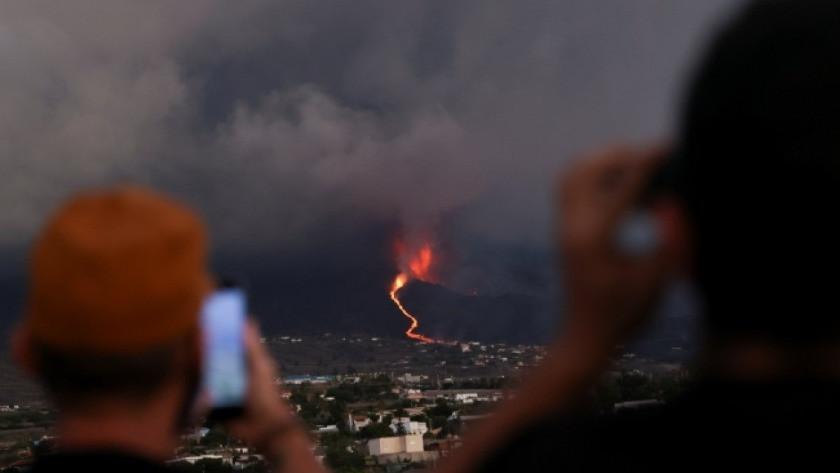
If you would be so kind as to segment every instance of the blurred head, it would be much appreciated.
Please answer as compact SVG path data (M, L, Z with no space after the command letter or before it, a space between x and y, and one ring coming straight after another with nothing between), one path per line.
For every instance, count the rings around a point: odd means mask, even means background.
M191 347L198 347L198 315L200 304L211 286L206 266L207 237L202 223L192 210L167 197L147 189L132 187L118 187L83 193L71 198L49 220L32 248L26 311L19 332L22 356L54 395L60 407L73 406L107 396L141 400L152 395L186 365L198 364Z
M707 304L710 335L723 338L760 337L791 344L839 340L840 319L836 314L833 294L840 254L840 232L834 222L840 180L840 2L825 0L755 1L718 34L696 72L685 104L678 152L673 163L675 189L686 206L695 231L697 280Z

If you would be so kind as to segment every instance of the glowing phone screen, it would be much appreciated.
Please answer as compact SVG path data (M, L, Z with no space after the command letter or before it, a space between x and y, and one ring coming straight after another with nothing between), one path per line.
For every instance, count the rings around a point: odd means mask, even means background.
M202 321L204 332L204 359L203 382L212 408L240 407L243 403L247 385L247 378L243 342L243 330L246 316L245 297L243 291L233 288L226 288L213 293L206 299L202 311Z

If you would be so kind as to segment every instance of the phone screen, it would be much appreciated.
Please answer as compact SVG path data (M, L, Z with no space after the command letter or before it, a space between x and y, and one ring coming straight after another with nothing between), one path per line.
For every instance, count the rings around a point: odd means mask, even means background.
M224 288L213 293L205 301L202 312L202 321L204 332L204 359L203 384L212 409L233 411L240 410L243 405L248 382L245 360L243 331L246 320L246 304L244 292L237 288Z

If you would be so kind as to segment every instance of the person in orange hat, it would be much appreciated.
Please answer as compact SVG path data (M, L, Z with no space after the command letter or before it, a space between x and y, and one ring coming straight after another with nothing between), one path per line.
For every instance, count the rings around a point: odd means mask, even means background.
M71 198L49 220L32 248L26 311L13 340L13 351L18 362L41 382L58 406L57 454L37 460L32 471L167 471L164 462L172 457L179 442L180 431L193 407L201 376L202 353L198 311L210 289L212 279L206 265L208 237L201 219L188 207L162 194L141 187L117 187L81 193ZM280 468L313 473L322 469L311 454L308 436L282 401L274 385L277 372L267 350L260 344L258 330L252 325L246 330L245 343L251 371L251 382L243 416L229 425L231 432L255 445Z

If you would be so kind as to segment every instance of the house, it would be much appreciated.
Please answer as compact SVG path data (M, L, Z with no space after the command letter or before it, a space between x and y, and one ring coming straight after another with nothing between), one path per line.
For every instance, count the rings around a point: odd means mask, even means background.
M287 375L282 378L282 382L287 385L299 385L304 383L317 384L324 384L333 382L336 380L336 376L326 375L318 375L314 376L306 374L307 375Z
M371 424L372 422L368 416L348 414L348 429L352 432L359 432L362 428L367 426Z
M385 437L368 440L368 447L369 453L373 456L378 456L390 454L420 452L424 451L422 435L406 435L397 437Z
M428 380L428 375L413 375L410 373L405 373L404 375L396 378L397 381L400 381L406 384L413 384L422 383Z
M310 431L315 434L330 433L335 433L339 432L337 425L333 424L328 425L319 425L315 427L317 429Z
M400 463L408 461L416 461L423 462L433 460L439 456L439 452L430 452L424 451L424 445L422 435L407 435L396 437L385 437L368 440L368 450L370 455L376 458L378 464L395 463Z
M614 411L617 412L621 410L636 409L642 409L651 407L663 404L663 401L655 399L646 399L644 400L640 400L620 402L614 404Z
M230 464L232 463L232 459L230 456L226 456L215 454L203 454L205 455L190 456L186 456L167 461L166 463L169 464L175 463L183 461L194 465L197 461L204 460L220 460L225 463Z
M434 440L429 441L427 445L429 451L437 451L440 457L447 457L454 449L459 448L462 444L462 440L457 437L451 437L446 439Z
M456 393L454 397L456 401L466 404L470 404L474 402L478 397L478 393L474 392L468 393Z
M398 418L393 418L389 427L395 434L399 433L403 433L411 435L423 435L428 432L428 428L426 422L420 422L412 421L407 417L402 417ZM401 428L403 432L400 432Z
M424 399L424 396L421 390L417 389L406 389L401 396L405 399L417 401Z

